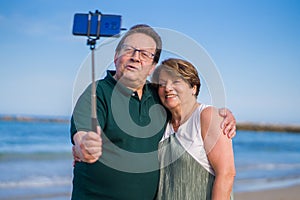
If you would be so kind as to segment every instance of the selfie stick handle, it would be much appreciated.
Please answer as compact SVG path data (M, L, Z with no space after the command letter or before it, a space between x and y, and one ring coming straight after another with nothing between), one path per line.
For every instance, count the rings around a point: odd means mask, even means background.
M88 40L87 44L90 45L91 53L92 71L92 79L91 98L91 122L92 130L97 133L97 124L98 126L97 113L96 91L95 74L95 69L94 54L96 42L100 37L100 29L101 13L96 10L96 14L98 15L97 32L97 34L96 38L92 38L90 37L91 23L91 15L93 15L94 14L90 12L88 22Z
M94 49L92 49L92 83L91 100L91 110L92 108L91 114L92 126L92 130L95 132L97 132L97 124L98 124L96 111L97 109L96 94L96 90L95 75L94 58Z

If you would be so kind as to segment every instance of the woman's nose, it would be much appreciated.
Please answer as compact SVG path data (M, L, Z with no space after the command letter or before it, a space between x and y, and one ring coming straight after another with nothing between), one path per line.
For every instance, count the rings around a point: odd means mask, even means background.
M171 82L167 82L166 85L165 90L167 91L171 91L173 89L172 84Z

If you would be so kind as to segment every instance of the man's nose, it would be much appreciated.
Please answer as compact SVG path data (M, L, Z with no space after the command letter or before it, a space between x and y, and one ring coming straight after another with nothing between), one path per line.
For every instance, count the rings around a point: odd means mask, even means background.
M140 53L138 49L135 49L132 54L131 58L135 61L140 61Z

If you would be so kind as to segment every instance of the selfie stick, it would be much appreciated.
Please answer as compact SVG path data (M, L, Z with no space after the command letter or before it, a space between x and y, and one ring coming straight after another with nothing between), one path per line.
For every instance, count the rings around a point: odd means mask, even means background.
M75 14L74 18L73 33L75 35L87 36L88 38L87 43L90 47L91 51L92 75L91 96L91 123L92 127L91 127L94 132L97 132L97 126L98 124L97 115L96 88L95 77L95 72L94 53L96 45L96 41L101 38L99 36L108 37L112 37L119 36L120 30L127 30L121 27L121 15L105 15L101 14L97 9L95 13L89 12L89 14ZM101 26L101 32L99 31Z
M89 12L88 21L88 26L87 37L88 35L87 45L90 45L91 53L92 73L92 77L91 96L91 122L92 130L95 132L97 132L97 123L98 125L97 116L97 111L96 92L95 73L94 53L96 44L96 39L97 41L100 37L100 30L101 14L97 9L95 14L98 16L97 25L97 32L96 36L92 38L90 35L91 27L91 20L93 13Z

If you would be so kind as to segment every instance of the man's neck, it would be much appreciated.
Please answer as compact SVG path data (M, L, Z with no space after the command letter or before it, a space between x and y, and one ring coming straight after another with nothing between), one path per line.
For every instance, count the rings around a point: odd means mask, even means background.
M145 85L145 82L138 81L134 82L135 81L126 80L125 78L117 79L116 74L112 77L117 81L120 81L120 83L129 89L137 93L137 94L140 100L142 98L144 85Z

